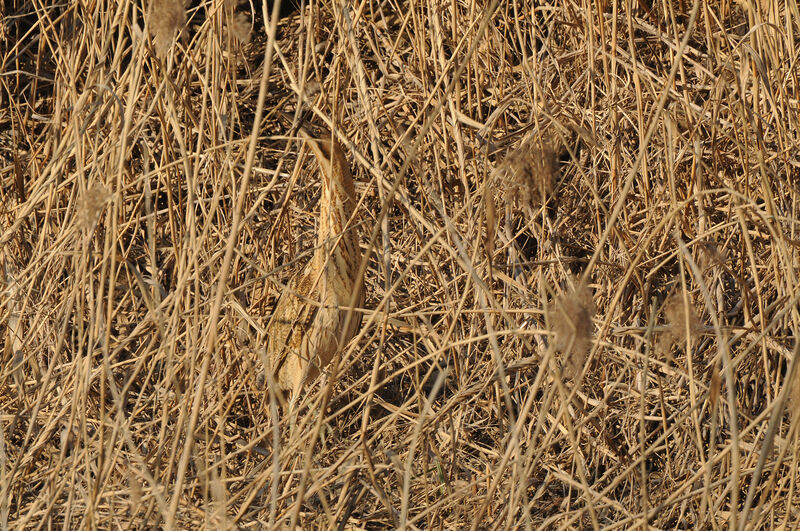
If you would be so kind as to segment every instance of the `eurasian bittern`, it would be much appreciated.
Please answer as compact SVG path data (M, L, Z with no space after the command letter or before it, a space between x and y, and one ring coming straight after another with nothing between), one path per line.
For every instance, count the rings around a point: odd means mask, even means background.
M281 392L291 392L295 397L306 382L314 379L346 345L360 327L361 315L350 307L354 299L357 307L363 304L362 284L357 277L361 259L357 230L350 224L356 201L351 171L341 146L330 132L321 127L301 126L298 132L311 148L317 160L322 184L317 242L313 256L302 272L291 279L279 299L267 328L267 359L273 382ZM352 312L345 330L348 312ZM357 288L359 293L353 298Z

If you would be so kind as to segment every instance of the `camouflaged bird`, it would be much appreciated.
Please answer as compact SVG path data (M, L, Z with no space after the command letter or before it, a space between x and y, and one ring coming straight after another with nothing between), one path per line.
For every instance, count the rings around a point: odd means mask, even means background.
M363 305L362 283L357 280L361 257L356 226L348 225L351 220L356 200L352 174L342 148L329 131L317 126L304 125L299 128L300 135L308 143L318 162L322 187L316 248L312 258L301 273L292 278L279 299L267 328L267 359L274 383L282 392L297 395L305 383L313 380L349 342L359 329L362 315L353 309L346 330L345 325L356 288L355 306Z

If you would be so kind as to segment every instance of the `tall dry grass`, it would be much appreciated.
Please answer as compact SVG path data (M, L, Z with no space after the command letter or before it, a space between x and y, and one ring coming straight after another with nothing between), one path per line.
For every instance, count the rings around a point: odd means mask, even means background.
M316 2L277 22L267 7L218 2L51 2L10 0L0 20L0 527L23 528L517 528L757 528L798 525L797 352L800 246L797 2L509 0ZM319 187L309 155L276 117L299 108L337 128L356 176L367 294L362 330L343 355L289 410L263 383L264 328L281 285L312 255Z

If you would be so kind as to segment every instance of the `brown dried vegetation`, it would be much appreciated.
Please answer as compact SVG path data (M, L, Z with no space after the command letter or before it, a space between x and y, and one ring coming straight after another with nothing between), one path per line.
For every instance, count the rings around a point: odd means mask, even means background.
M800 283L800 151L798 14L792 2L684 2L542 0L361 2L318 0L276 24L273 47L265 8L221 2L50 2L10 0L0 24L0 528L318 528L535 529L792 527L797 521L798 443L797 392ZM358 232L365 270L361 326L317 378L308 378L289 415L278 415L280 398L256 381L266 368L267 326L290 279L315 257L329 259L333 248L318 242L324 191L317 168L275 111L300 112L337 130L354 177L352 230ZM348 311L341 299L328 306L338 315Z

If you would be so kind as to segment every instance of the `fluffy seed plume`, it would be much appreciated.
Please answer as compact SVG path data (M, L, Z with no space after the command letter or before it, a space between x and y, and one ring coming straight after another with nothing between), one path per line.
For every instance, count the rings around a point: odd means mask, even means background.
M496 170L496 177L499 187L503 190L503 194L506 204L510 206L528 206L532 208L544 203L553 190L553 183L558 173L558 161L551 145L540 138L534 137L523 142L521 146L510 153Z
M78 200L76 211L78 227L84 230L89 231L93 228L111 195L108 190L101 182L95 182L92 186L88 188L81 198Z
M247 44L250 42L252 33L252 26L250 18L247 14L243 13L234 14L229 26L231 33L237 40L243 44Z
M550 316L551 329L554 336L554 348L563 354L563 359L565 374L576 377L582 372L591 344L593 328L592 318L595 312L595 307L589 287L581 282L576 285L574 291L570 290L558 298L555 305L555 309Z
M683 295L677 291L668 297L664 305L664 316L666 321L667 329L658 340L657 346L657 350L669 359L673 360L670 351L673 346L677 344L684 343L699 329L700 322L692 306L684 304Z
M150 32L153 39L157 55L161 58L165 57L171 46L174 42L178 32L186 22L186 14L183 0L152 0L149 15L149 21Z

